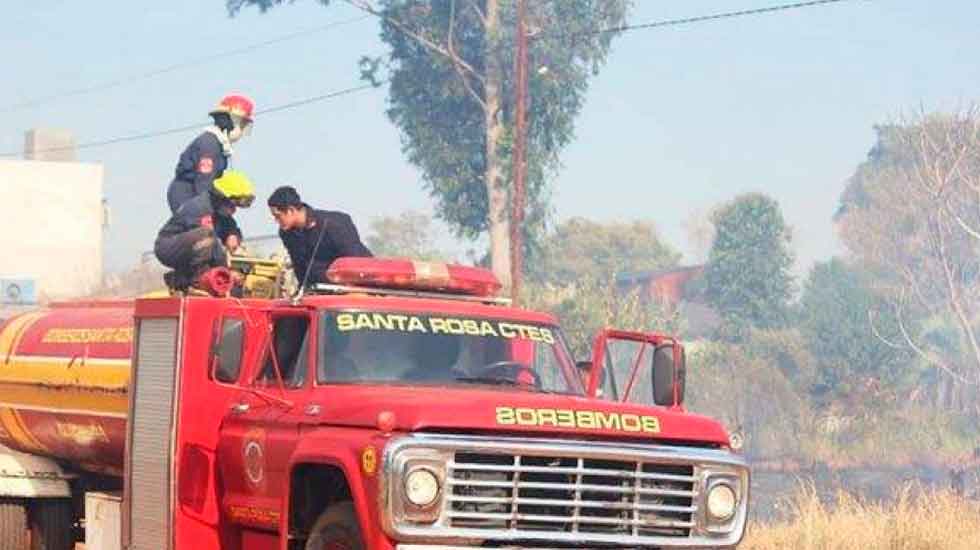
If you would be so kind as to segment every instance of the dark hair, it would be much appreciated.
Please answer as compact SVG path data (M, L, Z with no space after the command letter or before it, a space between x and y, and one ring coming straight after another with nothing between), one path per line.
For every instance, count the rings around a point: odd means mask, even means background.
M215 125L220 129L226 132L231 132L234 127L233 121L228 113L213 113L211 116L214 121Z
M269 207L283 208L292 207L298 208L303 206L302 200L296 189L290 186L281 186L274 191L270 196L267 202Z

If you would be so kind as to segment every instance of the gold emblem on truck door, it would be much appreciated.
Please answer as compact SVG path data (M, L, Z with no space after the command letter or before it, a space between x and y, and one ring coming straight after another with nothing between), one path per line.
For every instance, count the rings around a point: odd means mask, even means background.
M377 463L378 459L377 450L372 446L366 446L362 452L361 457L361 463L364 474L370 476L374 475L377 469Z

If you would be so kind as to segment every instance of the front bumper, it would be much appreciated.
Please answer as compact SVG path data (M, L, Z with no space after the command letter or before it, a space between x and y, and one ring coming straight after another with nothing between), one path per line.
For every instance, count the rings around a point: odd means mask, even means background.
M400 544L395 547L396 550L472 550L480 547L472 546L460 546L430 545ZM570 550L567 548L551 548L535 547L531 548L520 546L511 546L509 547L494 547L494 550ZM733 547L723 547L712 546L708 547L701 547L694 550L723 550L726 548L735 548ZM616 549L619 550L634 550L630 548ZM575 550L589 550L587 549L579 548ZM602 550L611 550L607 548Z

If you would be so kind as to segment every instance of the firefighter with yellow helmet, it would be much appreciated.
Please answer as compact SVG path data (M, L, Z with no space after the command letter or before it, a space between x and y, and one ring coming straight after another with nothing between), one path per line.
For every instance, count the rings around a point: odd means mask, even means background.
M241 241L241 232L233 217L237 209L250 207L255 197L254 185L243 173L227 170L222 177L216 179L209 190L183 203L159 231L154 247L154 253L160 262L173 270L164 277L168 287L177 290L187 290L208 270L215 267L225 267L229 265L228 253L233 253Z
M224 97L209 113L214 123L185 148L181 154L175 170L175 175L167 190L167 200L172 214L183 204L210 189L214 181L222 176L229 165L229 161L233 153L233 144L249 132L253 123L254 104L248 97L238 94L231 94Z

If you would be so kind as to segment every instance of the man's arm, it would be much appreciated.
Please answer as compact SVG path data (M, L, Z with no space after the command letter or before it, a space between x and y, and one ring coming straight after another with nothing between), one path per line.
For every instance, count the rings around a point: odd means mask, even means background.
M163 227L160 232L161 235L173 235L192 230L199 227L205 227L214 230L214 217L208 198L199 196L182 204Z
M237 226L229 217L222 221L223 217L212 209L210 198L206 195L200 195L186 203L178 210L178 214L183 213L185 223L190 226L206 228L214 237L211 249L211 260L214 265L228 265L228 257L223 244L223 235L219 232L224 230L223 225L229 219L237 230Z
M180 179L190 182L195 195L203 193L210 190L218 171L225 162L220 142L213 136L209 134L204 134L196 140L181 157L177 172Z
M372 254L363 243L360 238L356 227L349 215L342 213L338 213L331 221L328 231L330 237L337 251L337 257L372 257Z

